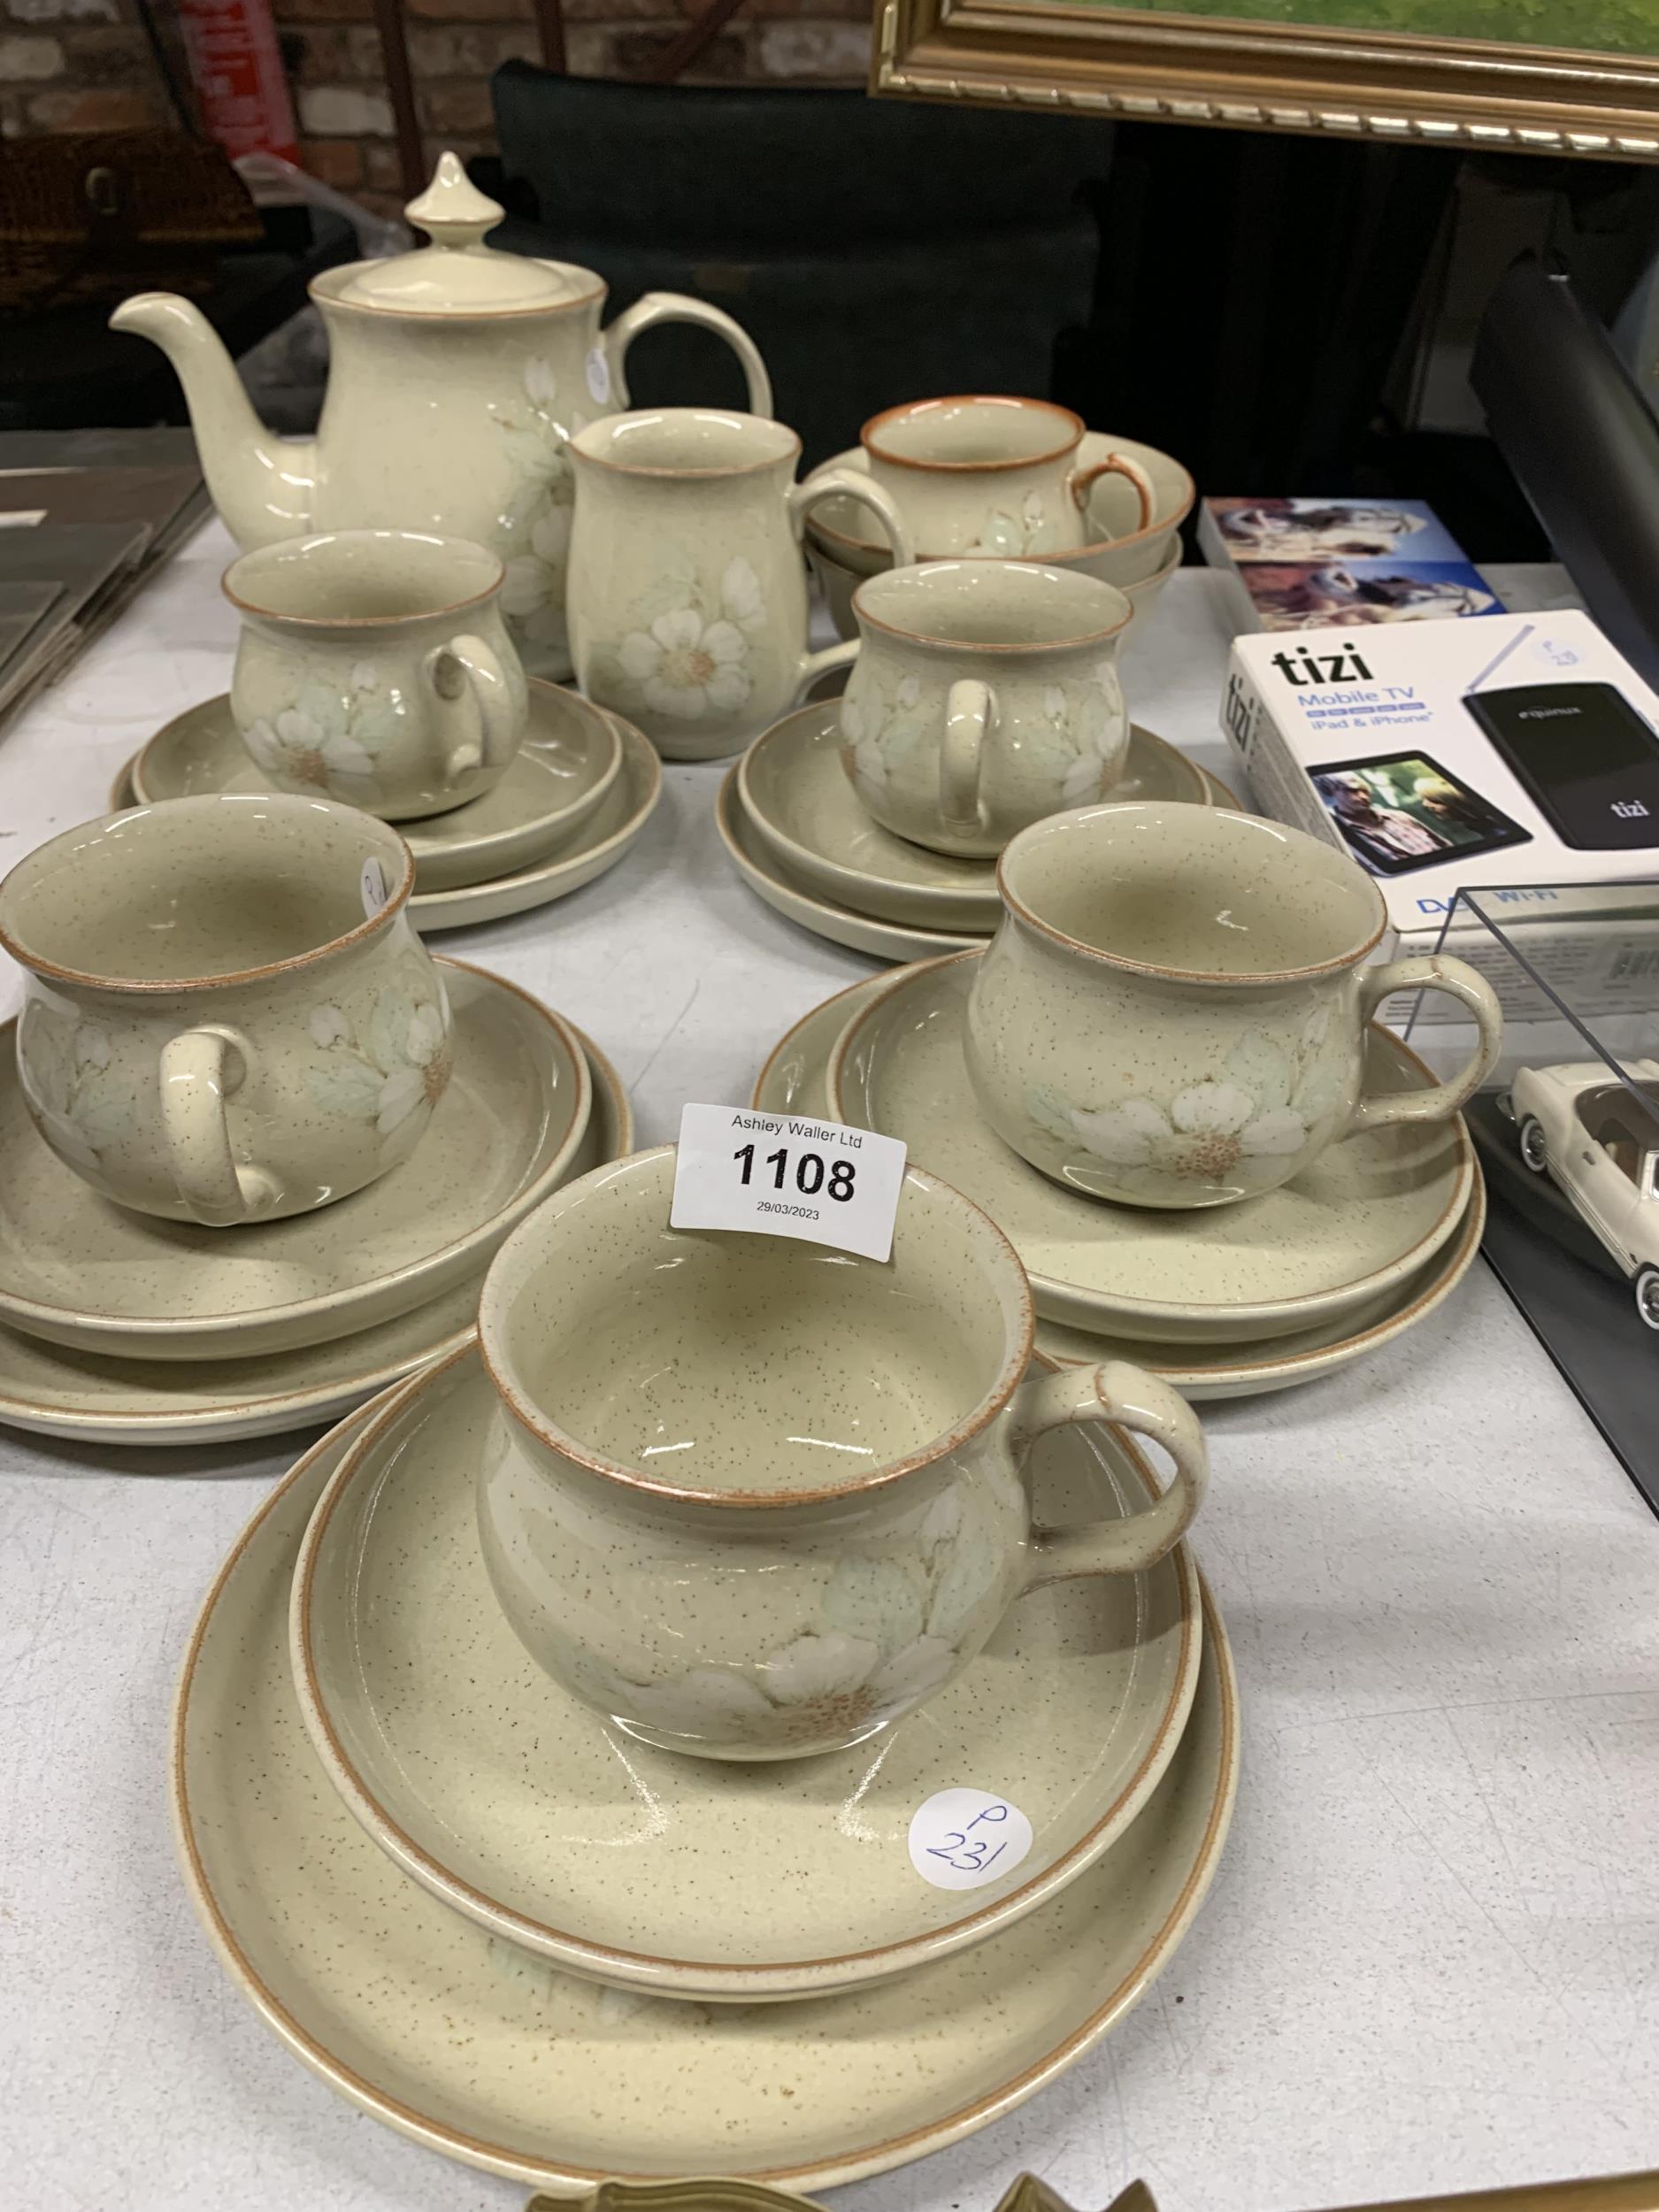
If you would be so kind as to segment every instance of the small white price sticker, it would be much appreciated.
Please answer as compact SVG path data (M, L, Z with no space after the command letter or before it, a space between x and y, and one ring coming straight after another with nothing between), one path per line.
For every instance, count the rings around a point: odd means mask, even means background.
M968 1890L998 1879L1017 1869L1031 1848L1033 1832L1028 1816L1007 1801L979 1788L960 1787L941 1791L927 1799L913 1816L909 1831L909 1852L914 1868L930 1885L948 1890Z
M595 346L590 349L586 357L585 371L587 386L592 398L596 404L604 405L610 401L611 388L611 373L607 357L601 347Z
M770 1114L730 1107L688 1103L682 1111L670 1225L780 1234L848 1250L879 1262L888 1260L907 1153L904 1143L879 1133L804 1117Z
M379 912L385 904L388 895L380 862L377 857L372 856L363 862L360 882L362 902L365 916L371 918Z

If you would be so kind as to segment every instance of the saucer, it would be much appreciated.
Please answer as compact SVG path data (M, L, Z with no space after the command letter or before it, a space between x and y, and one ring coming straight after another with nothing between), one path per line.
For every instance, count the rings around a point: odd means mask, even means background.
M349 1809L398 1866L468 1918L571 1970L667 1996L748 2002L830 1993L875 1982L982 1940L1036 1909L1116 1843L1149 1797L1178 1744L1196 1683L1201 1646L1194 1571L1184 1545L1145 1574L1057 1580L1017 1601L983 1656L910 1717L852 1753L751 1767L643 1747L557 1684L528 1656L501 1609L483 1563L470 1470L496 1412L496 1397L475 1348L421 1376L342 1463L311 1520L295 1578L291 1651L302 1713L319 1758ZM1030 1847L1001 1878L965 1890L934 1886L918 1872L908 1841L912 1816L942 1787L989 1788L1026 1816ZM1127 1440L1072 1426L1040 1439L1030 1462L1039 1521L1056 1527L1145 1508L1157 1490Z
M618 780L623 761L620 734L605 714L573 692L530 678L528 721L524 744L499 781L480 797L447 813L396 826L415 855L417 895L488 881L525 870L570 843L597 810ZM156 733L131 764L132 789L138 803L213 793L261 791L265 780L242 745L225 694L178 715Z
M1028 1271L1039 1315L1068 1326L1139 1340L1239 1343L1284 1334L1353 1312L1414 1274L1446 1243L1466 1210L1478 1171L1463 1120L1399 1125L1334 1143L1288 1186L1235 1204L1203 1210L1155 1210L1118 1205L1065 1189L1026 1164L995 1134L975 1104L963 1056L963 1022L976 955L931 963L893 979L849 1019L833 1052L825 1085L831 1118L904 1139L911 1156L985 1209L1012 1241ZM1366 1087L1386 1093L1417 1088L1433 1080L1419 1061L1386 1030L1370 1030Z
M140 1446L212 1442L263 1436L333 1419L422 1364L457 1350L472 1340L482 1275L479 1269L436 1298L390 1321L295 1352L201 1362L124 1359L71 1349L0 1327L0 1425L88 1441ZM593 1107L585 1133L562 1179L570 1180L634 1149L634 1120L618 1071L574 1025L593 1080Z
M714 817L718 833L733 865L758 896L780 915L826 940L889 962L911 963L942 953L980 949L984 934L951 933L881 921L844 905L825 902L796 886L763 841L742 806L738 780L742 763L741 758L724 776L717 799Z
M1485 1183L1478 1175L1471 1198L1455 1234L1426 1264L1398 1286L1335 1320L1263 1341L1206 1344L1163 1343L1083 1332L1041 1321L1036 1330L1036 1356L1049 1366L1094 1365L1112 1357L1127 1359L1164 1379L1191 1402L1260 1395L1323 1379L1386 1347L1436 1313L1467 1275L1479 1255L1487 1214Z
M1090 2051L1167 1966L1213 1878L1232 1812L1238 1759L1237 1701L1225 1633L1206 1596L1199 1683L1188 1726L1153 1798L1119 1846L1021 1923L984 1944L870 1990L767 2008L710 2008L596 1986L487 1935L409 1881L359 1829L318 1767L298 1714L286 1636L293 1565L311 1508L364 1414L320 1441L261 1507L219 1575L189 1642L174 1709L171 1793L184 1878L220 1960L238 1988L290 2051L356 2105L420 2142L528 2186L570 2195L605 2177L659 2179L709 2168L816 2191L887 2170L959 2139L1015 2108Z
M441 962L455 1020L455 1070L418 1148L395 1169L353 1195L311 1213L223 1231L128 1211L101 1198L41 1141L22 1100L10 1023L0 1034L0 1322L34 1336L129 1360L240 1358L321 1343L409 1312L481 1271L512 1226L568 1175L589 1116L592 1085L580 1043L558 1017L512 985L461 963Z
M813 703L786 717L756 740L736 764L739 798L746 822L788 878L829 905L853 910L910 927L988 937L1002 919L994 859L971 859L939 853L894 834L875 822L860 803L843 766L838 701ZM1106 795L1111 801L1152 797L1208 803L1203 773L1172 748L1137 726L1132 732L1123 777Z
M497 879L437 892L415 892L406 909L424 937L437 930L495 920L558 900L589 883L618 864L637 841L660 801L663 785L660 757L643 735L621 716L610 715L622 740L622 764L618 779L595 813L566 846L549 859ZM117 773L110 793L110 809L116 811L137 803L132 782L133 761Z

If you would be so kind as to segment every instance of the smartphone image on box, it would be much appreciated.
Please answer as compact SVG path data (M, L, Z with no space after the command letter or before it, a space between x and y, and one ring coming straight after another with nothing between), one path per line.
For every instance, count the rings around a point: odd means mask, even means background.
M1581 850L1635 849L1659 845L1659 739L1633 705L1611 683L1583 682L1518 687L1468 693L1463 703L1565 846Z
M1530 842L1532 834L1425 753L1405 752L1310 766L1308 772L1321 801L1356 858L1374 873L1393 876L1451 858Z

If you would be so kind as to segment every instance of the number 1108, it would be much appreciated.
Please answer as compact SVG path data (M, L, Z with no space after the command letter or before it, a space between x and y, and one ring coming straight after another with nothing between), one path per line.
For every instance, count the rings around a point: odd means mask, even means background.
M826 1170L823 1156L809 1150L797 1156L795 1167L795 1185L803 1194L811 1196L826 1187L829 1197L843 1202L852 1200L855 1187L855 1163L838 1159ZM785 1187L790 1156L784 1147L764 1157L761 1165L772 1171L773 1187L780 1191ZM751 1182L756 1164L756 1146L751 1142L733 1152L733 1158L741 1164L741 1182L747 1187Z

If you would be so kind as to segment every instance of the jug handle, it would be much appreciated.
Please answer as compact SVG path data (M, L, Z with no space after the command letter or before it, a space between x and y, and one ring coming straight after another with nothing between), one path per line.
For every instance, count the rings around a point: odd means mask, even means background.
M849 470L835 470L793 487L787 499L793 531L798 542L803 536L806 517L814 507L831 496L844 495L854 499L874 512L888 541L895 568L913 565L914 551L908 527L890 494L867 476ZM827 671L849 665L856 657L861 641L856 637L815 653L803 653L798 664L795 699L797 703L813 682Z
M1072 500L1080 511L1086 511L1087 492L1099 479L1109 474L1121 474L1131 483L1138 495L1140 511L1136 534L1150 526L1156 510L1156 491L1149 477L1141 466L1127 456L1114 453L1100 463L1071 472L1066 481Z
M477 769L503 770L514 757L522 733L522 723L504 670L494 649L476 635L458 634L429 652L423 667L426 680L446 711L469 691L478 708L480 739L469 738L451 748L445 766L450 783Z
M1194 1411L1169 1384L1129 1363L1114 1359L1094 1368L1069 1369L1025 1378L1009 1408L1010 1443L1018 1460L1041 1434L1065 1425L1106 1424L1148 1438L1166 1451L1175 1465L1173 1478L1151 1506L1125 1518L1097 1521L1056 1528L1033 1526L1025 1589L1075 1576L1132 1572L1148 1567L1164 1555L1184 1534L1203 1499L1208 1479L1208 1455L1203 1432Z
M204 1025L174 1035L162 1049L159 1064L161 1118L165 1146L177 1192L194 1221L217 1228L245 1222L267 1212L281 1194L279 1180L265 1168L238 1165L231 1146L225 1102L242 1086L253 1062L252 1048L242 1033L225 1025Z
M619 315L603 335L603 390L596 388L590 371L589 388L602 405L627 406L625 359L633 342L644 331L658 324L679 322L697 325L722 337L736 354L745 373L749 413L770 419L774 410L770 379L757 348L739 323L720 310L688 296L668 292L651 292Z

